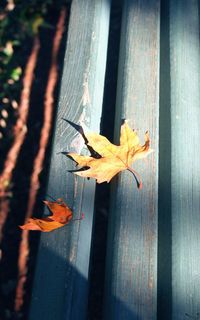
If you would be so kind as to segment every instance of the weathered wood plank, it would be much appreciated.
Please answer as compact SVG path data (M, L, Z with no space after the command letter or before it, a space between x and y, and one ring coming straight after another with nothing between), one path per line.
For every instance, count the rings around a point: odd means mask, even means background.
M182 320L183 319L199 319L200 309L200 257L199 253L200 243L200 198L199 194L200 186L200 167L199 163L200 153L200 61L199 28L198 0L170 0L170 50L171 54L170 58L171 70L171 121L172 129L171 172L172 224L172 315L170 319Z
M156 319L157 251L157 212L158 180L158 133L159 53L159 0L128 0L124 2L121 38L120 59L118 85L116 127L116 143L118 139L121 119L126 118L134 129L138 129L139 135L143 140L145 131L149 130L153 148L155 152L145 161L139 162L133 166L143 176L143 189L139 191L131 174L127 171L120 174L118 178L114 179L109 223L107 259L107 274L105 296L105 319L141 319Z
M75 167L71 160L67 160L63 155L58 155L57 152L65 150L81 151L83 144L74 129L60 119L65 118L97 132L99 131L102 103L107 48L110 5L110 0L73 0L71 9L67 44L59 103L58 109L47 193L55 198L62 197L73 210L75 219L80 216L83 211L86 217L81 223L75 222L65 227L48 234L42 234L41 238L33 291L30 315L30 319L44 319L48 320L63 319L81 320L86 318L88 280L88 271L92 225L93 221L93 209L95 186L95 180L87 181L66 171Z

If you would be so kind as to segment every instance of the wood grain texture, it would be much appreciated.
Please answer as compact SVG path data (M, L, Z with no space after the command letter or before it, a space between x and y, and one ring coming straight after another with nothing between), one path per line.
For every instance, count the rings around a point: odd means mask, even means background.
M200 153L200 59L199 32L198 0L170 0L170 32L171 94L171 119L172 129L171 162L172 172L171 176L172 220L172 314L171 319L175 320L191 319L199 319L200 315L200 257L199 253L200 243L200 198L199 194L200 186L200 167L199 163Z
M80 124L85 128L98 132L100 124L105 71L108 35L110 8L110 0L74 0L71 7L70 20L68 32L68 36L57 116L47 193L56 199L62 197L73 210L75 218L79 218L84 211L85 219L81 222L74 222L65 227L48 234L42 234L41 238L34 284L30 315L30 320L41 319L50 320L85 319L86 315L88 282L88 269L90 252L95 186L95 180L84 180L66 171L75 167L72 161L57 153L61 151L67 151L85 152L81 138L74 129L60 118L65 118L75 123Z
M139 191L132 175L127 170L114 179L112 187L112 196L108 235L107 264L107 272L105 296L105 319L125 320L132 319L156 319L157 251L157 208L158 186L158 141L159 59L159 0L128 0L124 2L122 23L120 57L118 84L116 126L115 142L118 142L121 120L125 118L129 120L129 124L138 131L139 135L143 141L145 131L150 130L151 143L154 153L145 160L134 164L134 168L141 174L143 181L143 189Z

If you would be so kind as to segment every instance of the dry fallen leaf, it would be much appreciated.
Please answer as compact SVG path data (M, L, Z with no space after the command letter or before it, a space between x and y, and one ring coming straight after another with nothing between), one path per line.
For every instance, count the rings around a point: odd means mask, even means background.
M57 201L44 201L45 204L50 210L53 214L52 215L45 218L37 219L39 218L29 218L27 222L23 225L19 227L22 229L31 230L36 230L46 232L48 232L61 227L69 223L72 218L72 212L71 210L65 203L62 199L57 199Z
M126 122L121 126L120 145L118 146L113 144L105 137L99 134L95 133L84 133L84 138L85 136L87 142L87 146L91 147L95 151L102 157L96 158L89 156L85 156L79 155L75 153L69 153L65 154L75 160L79 166L81 166L83 170L76 171L74 173L82 177L88 177L95 178L98 183L108 182L118 173L124 170L128 170L132 172L137 182L138 188L142 189L142 183L139 175L136 171L131 168L131 164L135 161L143 158L153 151L150 147L150 141L148 132L146 132L145 137L145 144L143 145L140 144L139 139L137 133L130 128ZM86 167L90 169L85 170Z

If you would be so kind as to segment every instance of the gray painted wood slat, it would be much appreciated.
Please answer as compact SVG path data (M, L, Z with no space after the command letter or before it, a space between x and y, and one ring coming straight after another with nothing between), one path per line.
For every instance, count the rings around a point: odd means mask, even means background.
M170 43L171 85L171 123L172 127L171 162L171 181L172 217L172 316L169 318L175 320L190 319L199 319L200 315L200 257L199 253L200 243L200 167L199 163L200 155L200 59L199 27L198 0L170 0Z
M119 142L119 134L121 119L127 118L131 127L137 130L142 141L146 130L150 131L151 145L155 151L148 158L133 165L143 178L143 189L138 191L134 178L127 170L114 179L112 186L112 195L108 234L107 265L105 297L105 319L125 320L132 319L156 319L157 253L157 214L158 180L158 124L159 102L159 27L160 5L158 0L125 0L123 9L118 84L117 94L115 142Z
M56 123L47 194L55 198L63 198L69 206L73 208L74 218L80 218L82 211L85 215L85 219L80 222L75 222L55 231L41 235L39 251L35 276L30 315L30 319L46 320L65 319L81 320L86 318L88 279L88 273L93 217L93 210L95 187L95 180L87 181L66 171L75 167L72 161L57 153L63 150L84 152L82 141L73 128L61 119L65 118L75 123L79 123L86 129L98 132L100 124L106 60L110 10L110 0L73 0L71 8L67 44Z

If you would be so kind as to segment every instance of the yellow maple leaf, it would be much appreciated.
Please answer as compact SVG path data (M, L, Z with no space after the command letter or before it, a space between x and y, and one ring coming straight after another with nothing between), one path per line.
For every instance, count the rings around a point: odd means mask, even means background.
M82 177L87 177L96 179L98 183L108 182L118 173L124 170L128 170L132 172L137 182L139 188L142 188L142 183L138 173L131 168L132 163L137 160L145 157L153 151L150 147L150 141L148 132L146 132L145 137L145 144L143 145L140 144L139 139L137 133L130 128L126 122L121 126L120 145L118 146L113 144L105 137L99 134L95 133L83 133L87 141L87 145L89 146L101 156L100 158L96 158L89 156L85 156L74 153L67 153L67 156L71 157L79 166L84 167L88 167L88 170L81 170L74 172L76 174Z

